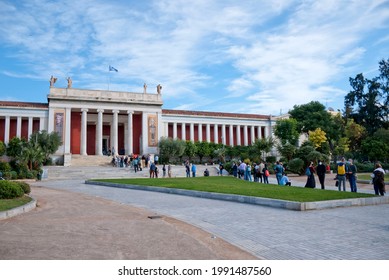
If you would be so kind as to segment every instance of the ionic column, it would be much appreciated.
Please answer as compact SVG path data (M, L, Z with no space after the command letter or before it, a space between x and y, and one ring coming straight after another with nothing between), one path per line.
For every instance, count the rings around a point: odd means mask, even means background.
M255 141L255 127L253 126L251 126L251 142L253 142L249 144L253 144Z
M41 117L40 119L39 126L39 131L40 131L44 130L45 124L45 118Z
M70 154L71 138L71 108L65 108L65 134L64 153L66 154Z
M190 141L193 142L194 142L194 123L190 123Z
M203 141L202 132L202 124L198 124L198 140L199 142Z
M81 155L87 155L87 115L88 109L84 108L82 109L81 110L82 113L81 118L81 145L80 149Z
M33 131L33 117L29 117L28 120L28 139L29 139Z
M226 127L224 123L222 126L222 144L225 145L226 145Z
M215 144L219 143L218 138L218 124L214 124L214 143L217 143Z
M115 151L115 154L118 154L118 116L119 110L112 110L113 116L113 120L111 128L112 130L112 143L111 143Z
M229 127L229 137L230 141L228 142L230 142L230 146L233 147L234 145L234 136L233 131L233 127L232 123Z
M181 126L181 135L182 133L181 138L182 140L186 141L186 123L182 123Z
M6 116L5 119L5 126L4 139L4 143L7 144L9 143L10 126L10 116Z
M259 126L257 128L258 132L257 130L257 138L260 139L262 138L262 128L263 127Z
M128 127L127 138L128 154L132 154L133 152L133 111L127 111L128 115Z
M103 129L103 114L104 110L103 109L99 109L97 110L98 114L97 124L96 131L96 155L103 155L102 151L103 147L102 147Z
M240 125L237 125L236 129L237 131L237 144L238 146L241 145L241 132L240 127L241 129Z
M244 125L244 146L248 146L248 129L247 125Z
M177 139L177 122L174 122L173 125L173 139Z
M17 126L16 137L20 138L19 139L21 138L21 134L22 120L21 116L17 116Z
M206 141L209 142L211 141L210 132L210 124L206 124Z

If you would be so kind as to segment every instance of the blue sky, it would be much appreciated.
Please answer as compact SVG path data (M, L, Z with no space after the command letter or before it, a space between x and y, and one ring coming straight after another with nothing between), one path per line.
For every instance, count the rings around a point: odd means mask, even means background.
M279 115L286 112L295 105L317 100L334 109L343 109L344 97L350 89L348 79L361 72L370 78L378 74L378 61L389 58L389 1L371 0L346 1L338 0L307 1L277 0L273 1L185 0L127 1L79 0L75 1L17 0L0 0L0 100L46 102L49 89L49 79L52 74L58 78L56 87L67 87L66 77L72 77L74 88L113 90L137 92L143 92L143 84L147 83L149 92L156 92L156 84L161 84L165 109L178 109ZM115 67L120 72L108 72L109 65Z

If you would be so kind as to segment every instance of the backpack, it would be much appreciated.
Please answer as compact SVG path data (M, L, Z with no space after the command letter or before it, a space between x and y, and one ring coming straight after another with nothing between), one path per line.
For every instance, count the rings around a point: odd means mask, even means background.
M343 165L338 165L337 168L337 174L340 175L345 175L346 173L345 164L341 164Z
M309 167L307 167L305 173L307 176L311 176L311 172Z

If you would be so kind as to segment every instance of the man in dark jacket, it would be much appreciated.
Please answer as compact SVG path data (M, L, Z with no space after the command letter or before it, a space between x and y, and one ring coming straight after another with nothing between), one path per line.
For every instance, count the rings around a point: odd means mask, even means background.
M316 169L318 177L319 177L319 181L321 185L321 189L325 189L325 177L326 169L326 165L320 160L318 163L317 169Z

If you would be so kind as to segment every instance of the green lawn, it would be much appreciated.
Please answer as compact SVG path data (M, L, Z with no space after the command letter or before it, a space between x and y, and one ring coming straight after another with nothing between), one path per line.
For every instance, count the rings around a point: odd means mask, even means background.
M372 173L358 173L357 175L359 180L370 180L372 179L371 176ZM385 181L388 181L389 179L389 173L386 173L385 176Z
M250 182L237 179L233 177L216 177L178 178L167 178L151 179L147 178L125 179L97 179L92 181L110 182L123 184L147 186L153 186L191 190L221 193L242 195L268 198L286 200L290 201L305 202L332 200L363 197L371 197L375 195L358 193L344 192L296 187L290 187L274 185L270 185Z
M28 203L32 200L32 198L27 196L23 196L23 197L12 199L0 199L0 211L4 211L21 206Z

